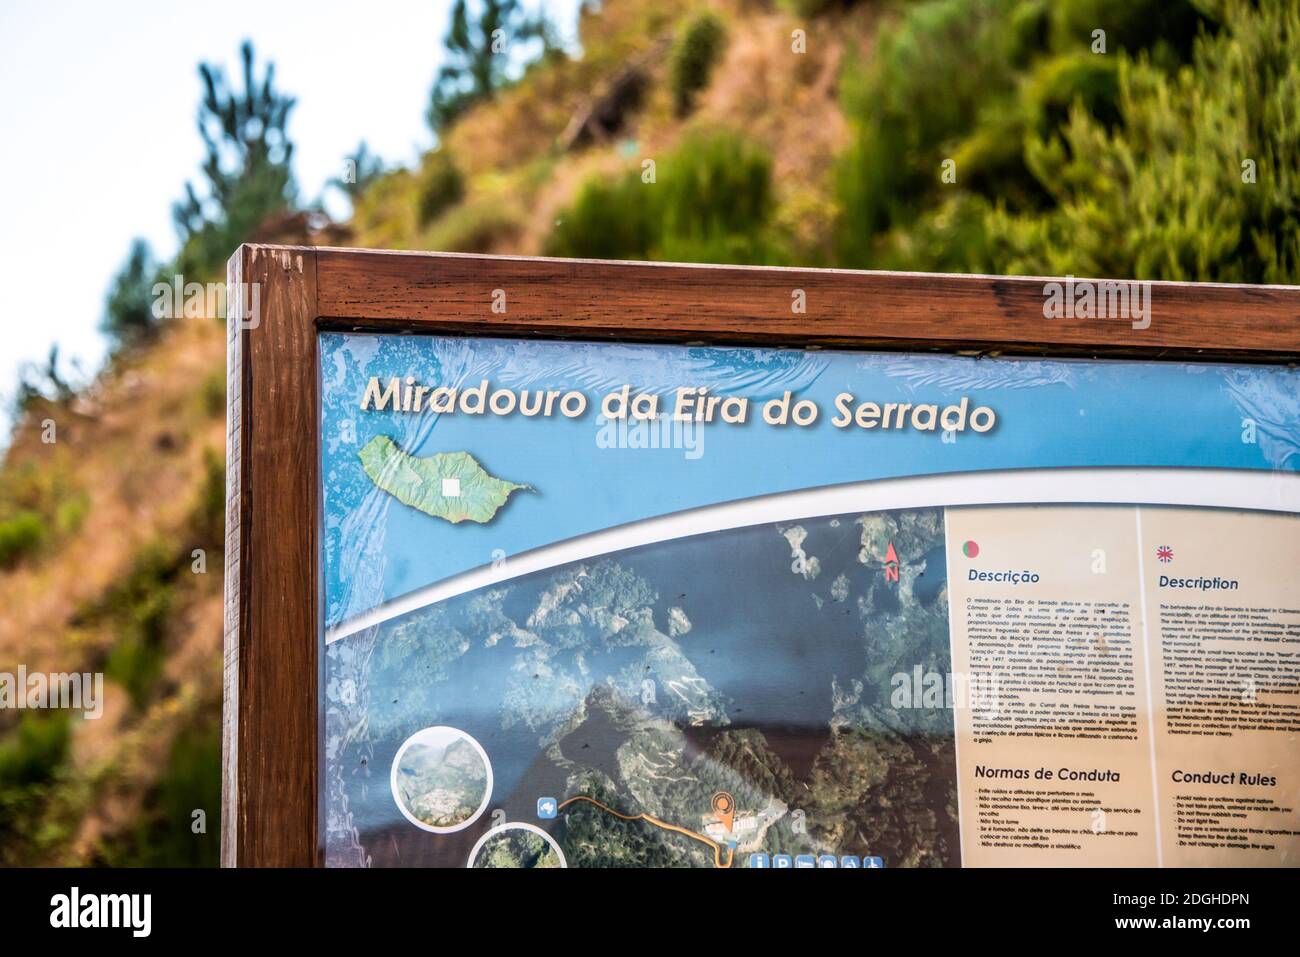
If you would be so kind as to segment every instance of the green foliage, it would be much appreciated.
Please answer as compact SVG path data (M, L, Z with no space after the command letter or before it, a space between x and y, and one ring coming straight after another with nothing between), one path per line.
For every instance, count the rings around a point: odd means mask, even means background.
M66 712L26 712L15 729L0 741L0 867L28 864L44 850L63 838L63 832L50 814L52 800L57 796L61 773L67 759L70 736L70 722Z
M778 0L778 6L790 14L800 17L810 18L818 16L838 6L845 7L852 5L855 0Z
M1001 211L989 221L1001 264L1012 272L1089 274L1150 279L1294 283L1300 275L1300 121L1293 105L1300 100L1300 3L1290 0L1274 4L1225 3L1221 30L1196 41L1192 65L1167 73L1145 55L1120 57L1121 124L1112 130L1078 108L1059 132L1030 139L1025 156L1035 176L1052 195L1056 205L1045 217Z
M446 149L442 148L427 153L424 157L417 175L416 187L418 223L425 227L463 198L465 189L464 178Z
M766 263L781 258L771 224L774 207L770 157L763 149L727 132L690 134L658 167L654 182L644 182L640 173L634 170L612 183L598 177L583 185L572 208L563 214L546 247L550 255L590 258L663 259L691 262Z
M46 714L28 713L20 720L15 736L0 745L0 788L46 783L53 778L66 757L70 731L66 713L56 711Z
M519 63L518 45L540 40L544 54L550 47L547 25L542 18L529 16L518 0L482 0L475 4L476 17L472 15L467 0L455 0L447 33L444 38L445 58L432 90L427 120L434 133L440 132L474 104L492 98L496 92L510 83L510 65Z
M1068 117L1072 107L1079 106L1109 127L1119 121L1118 58L1084 52L1051 57L1037 62L1021 79L1015 99L983 112L978 125L951 150L963 188L994 201L1017 208L1038 208L1050 202L1050 194L1027 167L1024 142L1032 135L1044 135L1060 126Z
M841 89L853 139L838 163L836 189L841 214L836 234L836 258L842 265L879 268L1146 275L1152 261L1169 258L1169 251L1142 253L1114 235L1125 228L1125 215L1114 207L1079 233L1120 182L1144 177L1152 192L1128 198L1156 218L1170 212L1160 194L1182 179L1173 172L1187 161L1188 138L1212 130L1226 153L1256 141L1247 130L1227 134L1214 118L1189 115L1202 91L1198 85L1164 88L1211 76L1204 53L1188 68L1194 36L1212 25L1208 16L1186 0L1061 0L926 0L909 6L881 29L871 64L849 63ZM1093 52L1093 29L1107 30L1107 53ZM1078 206L1073 222L1065 223L1060 207L1068 195ZM1074 255L1081 239L1100 253L1090 261ZM1170 238L1153 229L1142 242L1159 244ZM1118 151L1109 167L1098 165L1097 154ZM1205 33L1203 43L1226 43L1220 34ZM1203 189L1187 206L1188 210L1214 191ZM1152 153L1166 153L1163 169L1152 162ZM940 177L947 160L956 182Z
M670 82L676 114L680 117L688 114L693 106L695 95L707 87L711 73L725 46L726 40L726 29L721 19L713 12L704 10L687 21L674 41L670 57Z
M568 865L572 867L631 868L663 868L681 864L683 859L682 848L690 845L666 836L660 828L631 826L585 802L574 806L563 815L560 824ZM591 775L579 784L582 793L608 805L618 806L621 793L604 779Z
M0 569L12 568L22 559L37 550L46 539L47 531L45 520L38 512L24 510L0 522Z
M220 549L223 543L225 526L225 505L226 483L225 463L223 457L208 447L203 451L203 471L198 496L191 514L190 523L195 538L194 545Z
M204 89L198 124L207 152L203 169L207 191L201 198L187 182L185 199L173 207L174 218L184 242L178 265L181 272L208 275L219 272L234 248L271 215L292 208L297 198L290 166L293 149L285 128L295 100L279 92L274 85L274 64L268 64L262 78L257 78L252 45L246 41L241 47L243 91L230 87L222 70L205 63L198 68Z
M219 865L221 780L221 745L220 722L214 718L193 722L182 728L173 740L166 767L156 783L146 803L146 811L130 831L100 848L101 862L109 866L170 867L214 867ZM205 811L205 833L194 833L194 810Z
M489 196L478 200L453 206L438 220L426 237L428 248L443 251L474 252L483 253L490 252L500 243L515 235L522 226L520 214L514 205L502 197Z
M665 163L659 178L662 231L656 258L692 262L734 261L744 263L770 262L774 255L766 228L773 211L772 162L766 150L739 137L725 133L689 135Z
M1068 118L1070 109L1077 105L1106 126L1111 126L1119 121L1119 57L1101 56L1086 52L1064 54L1046 60L1028 77L1021 90L1020 98L1025 119L1033 132L1043 135L1063 124Z
M161 675L165 656L166 624L173 603L174 581L181 561L162 546L155 544L144 549L136 555L126 576L94 605L84 611L80 618L84 622L107 622L116 634L117 639L104 665L104 673L126 689L135 707L143 707L148 701Z
M1028 62L1049 49L1052 24L1051 12L1054 7L1059 10L1059 0L1021 0L1010 7L1006 14L1007 44L1006 52L1011 65L1022 70Z
M152 289L159 276L159 268L146 241L138 238L132 241L127 259L114 279L107 300L101 328L111 339L115 348L134 345L151 337L160 326L152 308L153 296Z
M654 222L650 192L655 187L644 183L634 171L611 182L599 176L588 179L579 191L572 207L560 215L555 230L548 239L546 251L548 255L578 258L647 258L659 225Z
M840 257L847 265L871 265L875 235L914 218L939 182L941 165L981 118L1008 109L1016 81L1016 44L1023 34L1007 29L1008 16L1017 5L1011 0L932 0L909 7L900 21L881 30L871 65L851 64L843 81L844 107L852 127L852 141L837 170L837 189L843 214L837 240Z
M1131 54L1152 47L1163 48L1159 55L1186 58L1202 24L1202 16L1194 4L1180 0L1066 0L1051 4L1051 37L1054 48L1064 51L1090 49L1094 42L1093 31L1105 30L1107 54L1125 50Z
M134 706L141 709L145 706L162 673L165 655L161 647L151 644L138 635L129 635L120 639L109 654L104 667L104 673L127 691Z
M89 496L76 486L73 472L64 456L54 455L40 461L30 460L8 466L0 475L0 570L9 569L47 549L61 538L78 530L89 508Z

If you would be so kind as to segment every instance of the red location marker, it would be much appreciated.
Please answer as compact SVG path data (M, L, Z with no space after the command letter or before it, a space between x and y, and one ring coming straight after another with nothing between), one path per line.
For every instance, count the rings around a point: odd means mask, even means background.
M728 832L733 830L735 811L735 800L728 792L722 791L715 794L711 802L713 810Z

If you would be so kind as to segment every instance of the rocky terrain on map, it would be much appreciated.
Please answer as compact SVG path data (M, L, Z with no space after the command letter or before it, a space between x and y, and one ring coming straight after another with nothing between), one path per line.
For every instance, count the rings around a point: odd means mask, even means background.
M487 786L486 768L474 747L463 739L451 742L444 748L435 748L417 743L405 749L397 768L397 787L408 810L421 821L435 827L450 827L464 822L477 810Z

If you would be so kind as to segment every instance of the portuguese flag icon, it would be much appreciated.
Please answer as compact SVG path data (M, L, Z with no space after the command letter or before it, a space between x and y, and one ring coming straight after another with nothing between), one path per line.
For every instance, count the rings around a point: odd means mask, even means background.
M965 556L972 559L978 556L980 550L978 544L972 540L966 540L962 546L962 551Z

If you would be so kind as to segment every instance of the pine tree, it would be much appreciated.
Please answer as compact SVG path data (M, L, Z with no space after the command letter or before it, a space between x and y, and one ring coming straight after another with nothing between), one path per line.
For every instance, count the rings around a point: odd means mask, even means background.
M466 0L455 0L447 35L443 38L448 60L440 69L433 88L427 119L435 133L442 130L476 102L492 98L497 91L509 83L512 46L534 40L542 40L543 54L553 48L549 29L543 17L526 14L519 0L483 0L479 8L477 22L473 23Z
M101 328L111 339L115 348L133 345L150 337L157 329L158 321L152 310L152 287L158 276L158 269L149 246L145 240L138 238L132 241L127 259L113 280L107 300Z
M204 90L197 124L208 154L203 167L206 189L202 196L187 182L185 199L174 206L174 217L185 247L179 264L182 270L206 274L217 271L238 243L242 241L267 217L295 206L297 195L290 164L294 147L287 134L287 120L296 100L274 89L274 64L268 63L261 79L257 78L252 44L246 40L241 47L243 92L231 89L221 68L204 63L198 67Z

